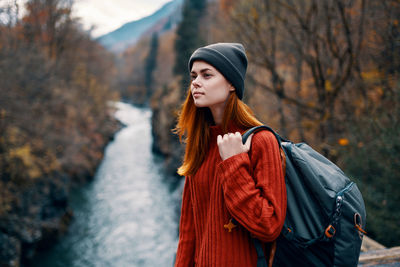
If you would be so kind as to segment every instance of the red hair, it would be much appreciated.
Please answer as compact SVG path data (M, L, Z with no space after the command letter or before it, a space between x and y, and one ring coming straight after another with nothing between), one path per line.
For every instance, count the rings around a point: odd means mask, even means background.
M178 121L174 132L178 135L181 142L184 141L186 145L185 153L183 163L178 169L178 174L184 176L194 175L202 163L208 150L210 135L210 126L214 124L212 114L209 108L198 108L195 105L189 88L186 99L178 116ZM231 92L225 108L223 118L221 125L224 134L228 132L228 125L232 122L240 128L249 128L263 124L254 116L254 114L251 109L237 97L236 93Z

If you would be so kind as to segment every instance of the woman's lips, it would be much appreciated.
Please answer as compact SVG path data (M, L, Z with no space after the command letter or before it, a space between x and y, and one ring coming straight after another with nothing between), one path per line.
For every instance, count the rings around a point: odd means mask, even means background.
M204 95L204 93L198 92L193 92L192 94L194 98L201 97L199 96Z

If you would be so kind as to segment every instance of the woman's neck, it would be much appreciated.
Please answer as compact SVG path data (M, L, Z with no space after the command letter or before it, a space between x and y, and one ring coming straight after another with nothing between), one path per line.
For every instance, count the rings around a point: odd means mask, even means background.
M215 125L221 125L223 119L226 103L222 104L224 105L221 105L209 107L211 111Z

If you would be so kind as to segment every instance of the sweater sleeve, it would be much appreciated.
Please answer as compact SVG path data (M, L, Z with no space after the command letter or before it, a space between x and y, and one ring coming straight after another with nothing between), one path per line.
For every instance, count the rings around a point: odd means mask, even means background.
M255 237L265 242L270 242L276 239L279 235L284 222L286 211L286 190L285 183L280 156L279 146L275 138L271 132L267 131L262 131L254 135L252 142L250 153L242 153L229 158L220 163L218 167L218 175L221 179L225 202L231 215Z
M180 218L179 231L179 239L176 257L175 263L175 267L185 267L194 266L195 238L193 209L191 201L190 183L188 177L186 177L183 192L181 214Z

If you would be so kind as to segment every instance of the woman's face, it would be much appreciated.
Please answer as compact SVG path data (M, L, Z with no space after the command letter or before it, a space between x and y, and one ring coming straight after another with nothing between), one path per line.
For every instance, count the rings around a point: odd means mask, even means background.
M203 61L194 61L191 72L191 92L193 97L194 103L196 107L208 107L213 110L214 109L223 109L229 96L230 92L235 90L233 86L228 82L224 76L211 65Z

